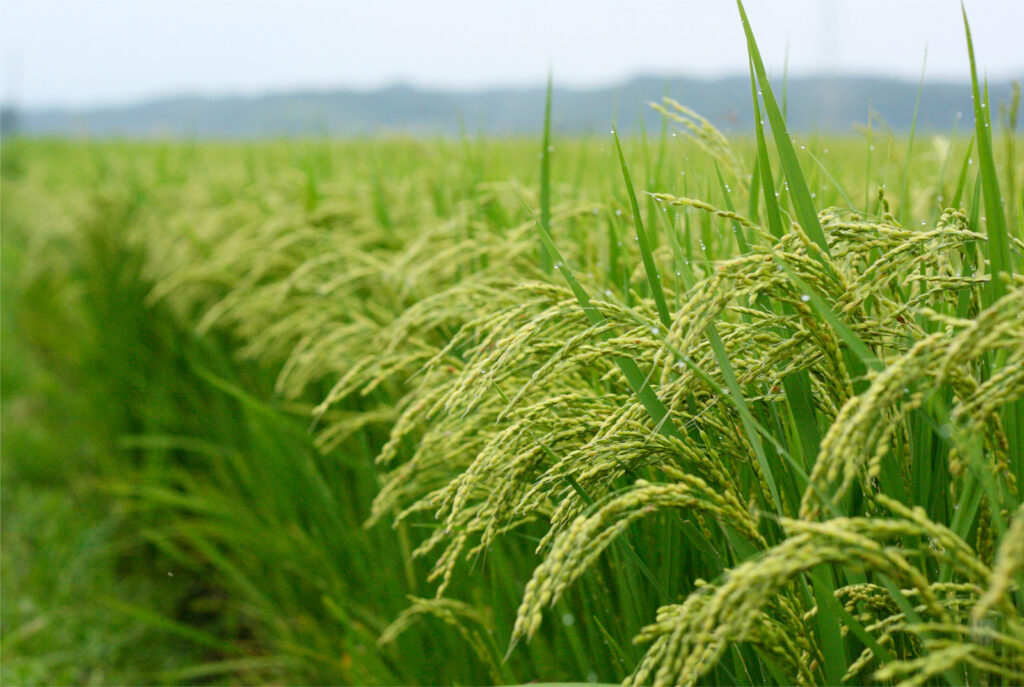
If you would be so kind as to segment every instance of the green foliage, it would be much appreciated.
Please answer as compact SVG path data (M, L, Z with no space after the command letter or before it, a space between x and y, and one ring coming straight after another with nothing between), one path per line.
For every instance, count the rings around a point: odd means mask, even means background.
M538 170L535 141L378 141L230 146L19 142L4 161L4 575L38 606L4 604L4 662L18 681L76 680L53 655L89 642L86 661L116 663L121 681L183 681L478 684L538 680L623 680L628 684L1012 684L1024 681L1024 516L1019 415L1024 392L1024 279L1013 214L992 212L1024 177L1012 145L994 146L980 102L976 137L942 139L904 159L871 152L895 141L809 138L794 146L746 22L756 120L753 140L726 140L705 118L669 99L656 106L677 130L660 138L557 140L548 122ZM107 653L74 632L45 647L30 642L46 580L12 552L63 570L88 567L78 628L103 604ZM101 556L58 518L51 533L26 534L60 506L39 484L91 494L89 519L115 522ZM146 631L175 639L174 653L134 665L119 649ZM45 432L63 424L87 448L71 449ZM70 605L66 588L37 615L53 619ZM854 207L844 189L863 185L872 207ZM132 594L99 593L120 575ZM886 188L900 188L899 217L890 212ZM173 568L174 589L152 581ZM643 177L628 161L648 160Z

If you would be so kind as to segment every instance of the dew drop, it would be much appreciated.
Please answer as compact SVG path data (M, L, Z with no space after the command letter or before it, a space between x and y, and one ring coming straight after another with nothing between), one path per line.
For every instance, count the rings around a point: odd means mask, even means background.
M802 294L800 297L801 301L805 302L809 302L811 299L810 295L806 294Z
M562 616L561 620L564 626L568 627L573 625L575 621L574 615L570 613L566 613Z

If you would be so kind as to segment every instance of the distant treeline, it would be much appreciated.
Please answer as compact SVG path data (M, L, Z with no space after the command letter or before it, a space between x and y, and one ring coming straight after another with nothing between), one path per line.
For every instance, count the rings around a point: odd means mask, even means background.
M351 136L394 133L416 135L518 135L539 133L543 118L544 88L471 92L430 91L401 85L374 91L335 91L282 93L248 97L170 97L132 105L81 110L59 109L7 111L4 118L4 133L37 136L208 138L246 138L316 136ZM641 119L648 128L659 127L659 114L640 104L669 95L705 116L724 131L748 130L752 116L749 80L742 76L711 80L647 76L606 88L583 90L555 87L553 112L554 126L560 133L583 134L606 130L614 118L624 132L635 131ZM918 84L899 80L861 77L790 77L785 89L790 129L848 134L867 122L870 110L874 127L908 131L913 120ZM973 125L969 83L925 83L917 116L918 129L926 131L969 131ZM989 84L993 107L1009 98L1011 80Z

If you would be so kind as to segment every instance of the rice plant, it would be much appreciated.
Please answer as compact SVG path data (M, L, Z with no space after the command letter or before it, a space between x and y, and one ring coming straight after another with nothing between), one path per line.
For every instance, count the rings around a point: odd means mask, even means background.
M902 141L879 159L872 142L791 135L741 5L749 53L754 136L730 142L694 109L668 98L653 105L667 121L662 138L560 140L547 113L539 161L535 141L369 141L334 144L212 146L24 144L14 215L44 230L29 240L41 272L25 278L78 284L65 311L90 303L94 330L127 311L165 325L183 356L160 367L169 390L120 443L136 458L104 467L107 492L145 522L133 535L225 596L236 623L199 627L128 604L117 608L215 650L206 663L164 674L168 681L229 676L239 681L472 684L554 680L620 681L624 684L1016 684L1024 682L1024 504L1024 286L1015 102L997 135L983 85L974 75L975 135L934 140L931 152ZM100 302L89 288L126 271L135 277L122 303ZM118 219L116 234L93 231L84 246L75 231L97 206ZM52 249L65 244L92 257L85 272ZM183 422L196 403L215 403L218 411ZM89 248L137 258L115 264ZM70 163L55 169L53 146Z

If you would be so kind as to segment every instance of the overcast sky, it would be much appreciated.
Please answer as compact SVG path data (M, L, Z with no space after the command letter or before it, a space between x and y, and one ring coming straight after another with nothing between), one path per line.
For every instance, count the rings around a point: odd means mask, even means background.
M543 82L550 63L558 84L576 86L607 85L639 73L716 75L746 73L746 54L735 4L730 0L539 1L481 0L277 0L0 0L0 95L22 106L87 106L125 103L158 96L184 94L249 94L303 88L372 88L397 82L450 89L535 85ZM747 0L747 11L769 68L781 73L788 45L790 73L862 73L918 79L927 46L927 79L966 78L967 62L959 0ZM979 63L991 79L1024 76L1024 0L970 0L967 5Z

